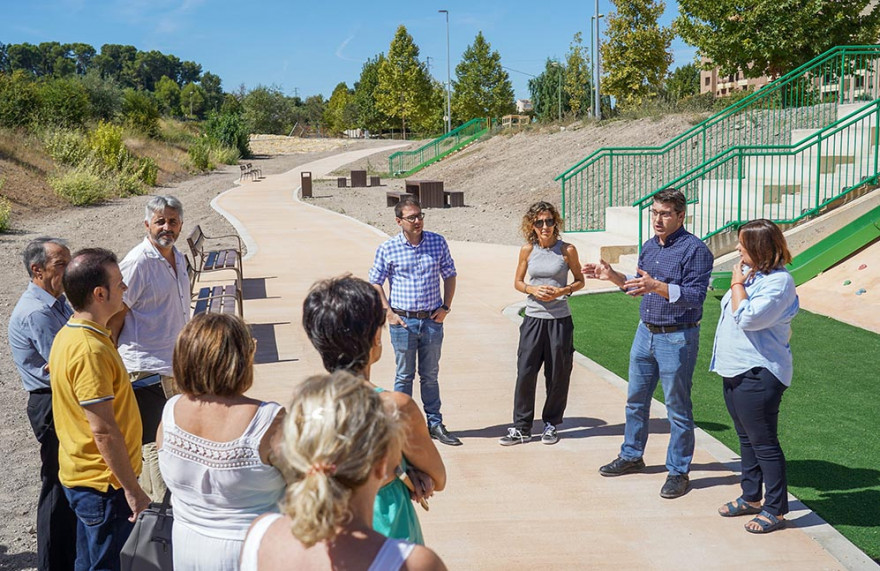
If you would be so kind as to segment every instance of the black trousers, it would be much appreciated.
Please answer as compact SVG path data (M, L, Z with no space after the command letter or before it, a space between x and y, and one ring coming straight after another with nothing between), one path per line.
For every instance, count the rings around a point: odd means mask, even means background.
M778 420L779 406L786 387L766 368L756 367L735 377L723 379L724 398L740 441L742 470L741 483L743 499L753 502L762 501L762 484L765 489L763 509L775 516L784 515L789 511L787 495L787 483L785 457L778 439Z
M515 427L524 432L530 432L534 418L537 379L538 373L543 365L547 397L542 412L542 420L555 426L561 424L567 403L573 360L573 322L571 317L552 319L541 319L525 316L520 328L520 336L518 350L518 371L515 391L513 420Z
M40 444L41 466L41 487L37 511L37 554L39 571L49 571L74 569L76 554L76 539L77 519L68 502L59 479L59 442L55 431L52 410L52 394L48 392L30 393L27 408L27 414L36 438Z

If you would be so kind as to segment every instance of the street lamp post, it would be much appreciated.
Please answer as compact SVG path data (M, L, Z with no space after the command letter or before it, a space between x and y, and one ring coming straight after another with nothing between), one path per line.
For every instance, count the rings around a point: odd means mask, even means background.
M594 17L596 22L595 29L595 67L593 71L594 91L594 115L597 120L601 120L600 95L600 69L601 65L599 27L599 19L603 17L599 12L599 0L595 0L595 12Z
M450 65L450 51L449 28L449 11L444 9L445 10L438 10L438 13L444 13L446 17L447 53L447 70L446 93L446 132L449 133L451 129L451 105L450 90L451 86Z
M558 98L558 119L561 123L562 113L561 95L562 81L562 72L563 68L561 64L557 61L552 61L551 66L557 68L558 78L558 86L557 90Z
M594 62L597 56L594 45L595 36L594 31L594 26L598 29L598 20L604 17L604 14L592 15L591 20L590 39L591 43L590 50L590 78L591 76L590 85L590 95L589 100L593 101L593 91L598 84L597 80L594 78L595 72L595 66ZM594 116L595 114L596 105L594 102Z

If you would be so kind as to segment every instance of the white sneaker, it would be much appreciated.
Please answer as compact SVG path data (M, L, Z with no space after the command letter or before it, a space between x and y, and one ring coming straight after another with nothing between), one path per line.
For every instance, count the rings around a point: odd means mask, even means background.
M541 439L542 443L546 445L550 445L554 444L558 442L559 438L556 427L553 425L545 422L545 427Z
M499 439L499 444L503 446L510 446L527 442L531 439L531 434L521 432L518 428L512 427L508 429L508 434Z

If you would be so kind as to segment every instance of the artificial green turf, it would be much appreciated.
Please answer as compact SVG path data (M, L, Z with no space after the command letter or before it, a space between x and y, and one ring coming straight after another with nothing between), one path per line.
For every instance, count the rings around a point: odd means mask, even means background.
M784 394L780 410L779 438L786 456L790 491L872 558L880 561L880 390L880 335L802 310L793 322L791 343L794 362L794 377L791 386ZM619 293L578 296L570 299L575 327L575 349L625 380L627 376L630 347L638 320L638 300ZM721 378L708 370L720 308L718 299L709 297L705 303L700 345L692 393L696 423L738 454L739 444L722 397ZM662 401L662 392L659 387L655 397Z

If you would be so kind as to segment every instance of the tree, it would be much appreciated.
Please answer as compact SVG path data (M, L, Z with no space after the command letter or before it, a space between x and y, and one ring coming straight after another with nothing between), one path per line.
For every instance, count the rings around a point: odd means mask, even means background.
M200 81L202 71L202 67L200 64L190 61L184 61L180 64L179 77L179 81L180 85L184 85L188 83L194 83Z
M387 58L379 66L378 83L375 93L377 108L392 118L400 120L404 138L408 120L418 124L428 112L427 105L430 99L431 83L425 65L418 60L419 51L405 27L401 25L397 30L395 37L391 42Z
M679 0L679 16L674 23L676 30L687 43L698 48L700 55L707 58L720 68L723 75L733 74L741 70L746 77L774 76L786 73L836 45L853 44L873 44L880 33L880 5L874 3L866 10L872 0L778 0L771 2L742 2L738 0Z
M156 85L155 94L156 101L162 113L169 115L173 115L179 112L180 101L181 97L181 91L176 81L166 76L162 76Z
M391 119L377 107L375 96L375 91L378 85L379 69L385 59L384 53L380 53L373 58L369 59L364 63L359 80L355 85L354 95L353 99L357 109L357 126L373 132L381 133L391 127Z
M536 115L541 121L551 121L556 119L568 109L562 95L562 84L564 79L565 71L561 64L548 58L545 63L545 70L535 78L529 80L528 84L533 104L533 108Z
M199 118L203 115L205 103L205 97L201 86L194 83L188 83L180 90L180 102L181 110L190 118Z
M81 76L86 74L91 67L92 62L96 54L96 50L91 45L83 43L74 43L69 46L74 59L76 68L76 74Z
M217 111L222 106L224 98L220 77L207 71L202 74L199 82L204 91L206 99L205 107L210 110Z
M289 106L284 95L277 86L257 86L242 98L243 117L250 133L273 134L287 134L285 129Z
M103 78L109 78L115 80L123 87L135 87L135 78L123 72L134 60L137 54L137 50L134 46L113 44L104 44L101 48L100 54L94 57L94 62Z
M586 50L582 45L582 37L581 32L577 32L574 36L570 49L566 57L566 65L564 81L564 95L567 99L568 106L573 114L578 117L583 117L591 106L591 90L590 69Z
M354 126L351 121L356 118L356 113L351 114L351 108L354 104L353 97L353 93L343 81L335 87L333 92L324 109L323 118L324 122L331 131L336 133L340 133Z
M600 47L605 73L602 79L602 88L606 93L615 97L621 107L635 107L646 99L654 97L660 92L672 59L669 49L674 33L670 27L661 28L657 23L665 8L665 4L659 0L611 0L617 11L608 15L607 41Z
M514 95L508 73L502 68L500 54L496 51L491 51L491 46L485 39L482 32L478 32L473 43L465 51L460 62L455 69L456 79L453 83L453 96L452 105L453 115L462 121L466 121L479 117L488 117L497 118L515 111Z
M666 80L665 89L667 96L676 101L688 96L698 95L700 88L700 71L694 63L689 63L670 72Z

